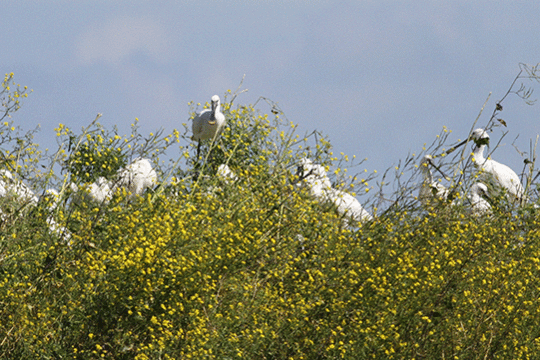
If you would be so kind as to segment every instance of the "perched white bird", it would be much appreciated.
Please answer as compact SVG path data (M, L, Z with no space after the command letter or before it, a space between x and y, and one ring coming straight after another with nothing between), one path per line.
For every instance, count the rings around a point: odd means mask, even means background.
M71 245L70 238L71 240L71 234L67 228L58 224L52 216L47 217L47 223L49 227L49 232L54 233L63 240L67 241L68 245Z
M58 224L55 219L53 213L59 204L60 196L58 192L54 189L47 189L42 199L47 199L48 203L47 203L50 213L48 216L46 221L48 225L50 233L54 233L63 240L68 242L68 245L70 245L71 234L67 228Z
M490 159L485 159L483 154L486 146L489 142L489 136L484 129L477 129L472 132L472 138L476 145L473 151L473 157L472 159L476 167L486 174L490 174L500 187L504 188L510 201L514 202L516 201L520 202L525 200L525 192L518 176L512 169L505 165Z
M425 155L420 165L421 170L423 177L423 182L421 187L419 191L419 200L425 205L429 204L432 199L436 199L442 201L446 201L449 194L449 190L443 185L438 181L434 181L430 166L434 166L432 162L432 156L428 154L429 155Z
M113 184L104 177L99 177L96 183L91 184L89 190L89 194L92 199L98 202L107 204L111 200L113 193L111 188Z
M26 204L37 205L38 200L33 191L25 184L21 181L14 178L10 171L1 168L0 173L0 197L8 196L16 198L21 202Z
M308 185L312 196L322 200L324 199L326 189L332 188L332 185L327 175L325 168L321 165L315 164L310 160L306 158L302 158L298 167L297 175L299 176L301 181L297 184L301 186L304 184Z
M333 203L336 207L338 213L343 216L352 218L354 221L361 222L371 220L372 216L364 209L356 198L349 194L341 190L333 189L324 167L318 164L313 164L308 158L303 158L298 169L298 175L301 181L298 185L306 184L310 188L310 194L322 202L328 201ZM345 224L349 224L345 218Z
M234 173L228 166L227 164L221 164L218 168L217 173L218 177L223 180L227 183L233 182L238 180L237 176Z
M133 162L118 172L118 179L113 185L112 189L113 193L120 188L125 188L127 192L131 194L132 197L136 195L142 195L145 190L154 186L157 184L157 175L150 162L148 159L136 158Z
M58 205L60 200L60 194L54 189L47 189L44 194L43 198L46 198L48 201L48 206L50 211L54 211Z
M360 222L372 220L372 216L363 208L358 200L350 194L343 191L332 188L326 191L326 195L328 199L334 203L337 208L338 213L343 216L350 217L355 221Z
M84 193L89 200L94 201L100 203L108 204L112 198L113 194L112 188L113 184L104 177L99 177L96 182L89 185L84 189ZM79 187L72 182L70 186L73 192L79 192Z
M197 114L193 120L192 129L193 134L192 139L198 141L197 158L199 157L201 140L213 139L220 133L225 123L225 117L220 108L220 99L218 95L214 95L211 99L211 109L206 109Z
M479 182L472 185L469 191L468 198L471 204L471 211L473 215L480 216L487 214L491 212L491 207L490 203L483 198L488 196L488 189L486 185Z

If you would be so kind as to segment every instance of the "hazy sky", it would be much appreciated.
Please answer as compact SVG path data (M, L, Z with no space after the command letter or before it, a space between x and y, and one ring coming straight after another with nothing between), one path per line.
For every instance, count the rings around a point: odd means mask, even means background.
M14 119L28 129L41 123L42 131L36 140L43 145L51 147L55 144L52 129L60 122L77 129L93 120L98 112L103 113L102 123L126 128L137 116L144 134L162 127L170 131L188 120L188 101L205 102L214 94L222 95L228 89L235 89L245 73L244 87L250 91L240 96L236 103L249 104L262 95L277 102L290 120L300 125L300 134L317 129L328 135L336 151L368 158L367 169L381 172L432 141L444 125L453 130L453 140L465 137L489 93L494 93L479 124L486 123L498 99L502 97L517 73L519 62L534 64L540 62L540 2L532 1L225 1L1 1L2 29L0 40L0 66L2 73L15 72L16 81L34 90ZM519 135L516 145L528 152L530 140L540 132L540 104L527 106L515 96L506 100L502 116L508 124L509 134L493 157L519 171L523 164L511 142ZM497 140L501 133L498 129L491 136Z

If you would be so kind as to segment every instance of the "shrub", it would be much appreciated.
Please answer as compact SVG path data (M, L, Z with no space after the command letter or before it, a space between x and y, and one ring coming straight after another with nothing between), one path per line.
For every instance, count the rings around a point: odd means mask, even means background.
M65 176L40 177L62 189L56 208L44 201L24 211L6 211L0 229L0 352L2 358L147 359L209 358L224 359L316 359L535 358L539 353L540 316L537 301L540 288L533 279L540 275L540 239L538 211L532 205L515 210L501 197L490 218L472 218L458 195L458 206L438 201L422 208L415 198L419 184L417 164L425 151L443 150L448 132L445 128L433 145L397 165L393 184L386 181L388 171L379 182L379 192L361 202L379 216L362 225L346 226L331 204L316 202L305 188L297 186L296 165L303 156L332 167L333 186L370 195L372 176L348 175L344 169L358 166L346 156L335 157L330 143L316 132L302 137L272 102L272 115L263 114L254 106L233 106L224 100L227 126L218 141L203 146L202 162L192 160L193 148L182 144L187 135L155 133L143 138L134 126L132 134L123 136L94 122L79 134L62 125L58 129L60 149L53 157ZM107 205L75 200L66 185L70 181L90 182L100 176L110 176L138 155L151 158L162 182L156 189L131 199L118 192ZM69 240L47 227L50 215L71 233ZM218 166L226 162L237 177L236 181L215 176ZM180 157L162 160L177 143ZM471 168L465 168L466 176L474 176ZM461 194L464 185L454 184Z

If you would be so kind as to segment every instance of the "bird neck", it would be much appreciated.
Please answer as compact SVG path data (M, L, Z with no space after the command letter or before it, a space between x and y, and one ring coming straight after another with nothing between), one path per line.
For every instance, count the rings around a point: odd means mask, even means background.
M473 152L474 162L479 165L482 165L485 161L486 160L483 155L486 145L478 145L474 148Z
M425 181L430 183L433 182L433 177L431 171L428 167L430 165L426 164L426 165L423 164L421 165L422 169L422 173L424 180Z
M214 119L215 119L215 115L220 113L220 103L218 102L213 102L212 105L211 118Z

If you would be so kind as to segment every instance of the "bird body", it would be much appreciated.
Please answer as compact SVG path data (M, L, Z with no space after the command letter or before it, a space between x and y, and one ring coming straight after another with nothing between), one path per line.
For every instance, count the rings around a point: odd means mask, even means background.
M4 197L7 196L11 196L16 198L25 203L29 203L33 205L37 204L38 200L34 193L27 185L20 181L14 178L10 171L3 169L0 172L0 196Z
M108 204L111 199L113 195L113 189L112 191L113 184L104 177L99 177L96 182L93 183L84 187L84 194L86 199L100 203ZM75 184L71 182L70 187L73 192L79 192L79 187Z
M201 141L201 140L212 139L218 135L225 123L225 117L220 108L220 99L218 95L214 95L211 100L211 109L206 109L197 114L193 120L192 127L193 137L192 135L192 140Z
M107 179L103 177L99 177L96 183L91 184L88 190L91 198L95 201L99 203L103 203L107 204L112 197L113 193L111 189L111 183Z
M59 203L60 199L60 194L54 189L47 189L44 194L43 198L47 199L47 202L48 206L50 212L54 211L57 207Z
M343 216L351 217L355 221L365 221L372 220L372 216L362 207L360 203L356 198L349 194L343 191L335 189L328 189L326 192L327 199L334 203L336 206L338 213Z
M233 182L238 180L238 178L234 173L229 167L227 164L221 164L218 168L217 173L218 177L227 183Z
M133 162L124 168L118 171L115 181L110 181L103 177L99 177L96 182L86 186L84 190L86 197L95 202L107 204L112 198L115 192L120 189L125 189L129 196L142 195L146 189L155 186L157 182L157 175L148 159L140 158L136 158ZM78 192L79 188L76 184L72 183L70 185L72 192Z
M45 200L49 211L50 212L46 220L47 224L49 228L49 232L55 234L65 241L70 245L71 234L67 228L57 223L54 217L54 212L58 206L60 201L60 194L54 189L47 189L44 195L39 201Z
M449 193L448 189L444 185L439 182L434 180L430 168L428 167L432 165L432 159L431 155L425 155L420 165L423 178L423 182L421 187L419 191L419 198L422 203L426 206L433 198L437 199L441 201L446 201Z
M150 162L148 159L136 158L134 161L123 169L118 172L118 179L113 185L112 189L113 193L119 188L125 188L127 192L132 195L129 196L142 195L145 190L156 185L157 181L157 175Z
M505 165L493 160L484 158L484 150L489 141L489 136L485 130L481 129L475 129L472 134L472 138L476 145L473 151L473 161L476 167L484 173L491 175L498 185L506 190L508 196L511 201L521 201L525 199L525 191L517 174L512 169Z
M471 186L469 191L468 198L471 204L471 213L476 216L481 216L487 214L491 212L491 204L482 197L488 195L488 189L486 185L482 183L476 183Z
M308 158L303 158L298 169L298 174L302 181L297 185L308 185L311 195L322 202L330 202L334 204L338 213L347 218L351 218L355 221L359 222L371 220L372 216L364 209L356 198L346 192L332 188L332 185L323 166L318 164L313 164ZM348 220L344 219L345 224L348 224Z
M297 184L300 186L304 184L308 185L311 195L319 199L323 199L325 196L325 191L332 188L331 183L323 166L318 164L313 164L312 161L306 158L302 158L297 172L300 177L302 181Z

